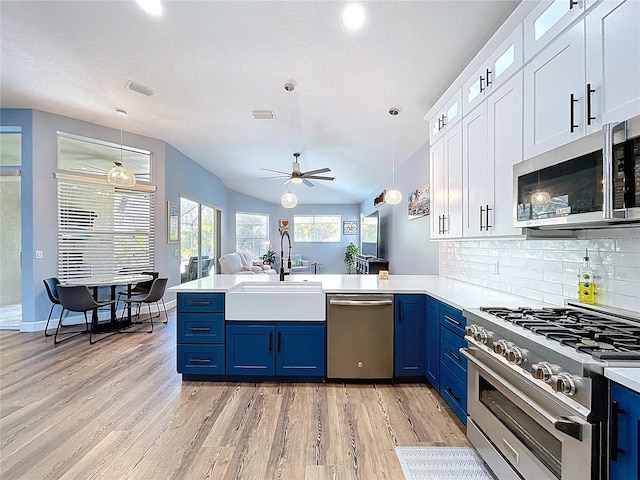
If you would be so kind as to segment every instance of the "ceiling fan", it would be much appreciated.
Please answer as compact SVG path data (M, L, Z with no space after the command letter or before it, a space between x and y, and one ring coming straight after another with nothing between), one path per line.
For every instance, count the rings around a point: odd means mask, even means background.
M275 176L265 177L260 178L287 178L287 180L283 182L283 185L290 182L296 184L303 183L311 188L315 185L308 179L319 180L326 180L330 181L334 180L334 177L324 176L318 175L332 171L328 168L324 168L305 172L301 172L298 160L300 153L294 153L295 161L292 163L293 171L290 173L269 169L263 168L261 170L273 172L280 174Z

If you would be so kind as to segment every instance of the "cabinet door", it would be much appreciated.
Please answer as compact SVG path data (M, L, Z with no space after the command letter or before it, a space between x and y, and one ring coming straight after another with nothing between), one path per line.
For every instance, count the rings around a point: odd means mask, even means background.
M291 376L324 376L326 370L325 351L325 327L317 325L276 325L276 374Z
M487 215L488 219L488 231L490 235L520 235L523 231L513 227L514 219L513 206L514 202L513 187L513 165L521 161L523 156L522 142L523 130L522 106L523 102L522 92L523 86L522 71L500 87L487 99L488 135L488 150L489 166L492 170L493 177L492 188L489 197L490 210Z
M444 237L449 238L458 238L462 237L462 192L463 188L462 181L462 167L463 163L462 146L462 125L459 123L447 132L444 137L445 146L446 180L447 200L443 222L444 228Z
M426 321L425 314L425 295L396 295L394 299L394 313L395 321L394 330L395 334L394 363L394 373L396 377L409 376L424 376L425 370L425 355L424 351L425 325Z
M440 388L440 337L439 333L440 325L440 317L439 308L440 302L428 296L426 302L427 305L425 345L426 361L426 378L438 392Z
M493 161L488 155L488 141L487 102L483 103L463 120L463 176L464 194L463 223L463 237L481 236L486 234L486 214L485 210L489 204L493 190Z
M610 476L612 480L635 479L640 478L640 470L638 453L640 446L640 395L617 384L611 384L611 398L610 423L611 427L610 450Z
M599 131L604 123L621 121L640 114L640 29L637 22L640 17L640 2L636 0L615 0L603 2L586 16L586 79L590 92L585 91L585 95L590 95L591 114L587 120L587 133Z
M264 325L238 325L228 324L226 328L226 374L231 375L246 375L273 376L275 372L274 361L275 327Z
M524 21L524 39L525 61L529 60L558 35L585 10L585 0L542 0L527 16Z
M430 152L431 188L431 239L440 238L443 236L442 223L442 218L445 213L445 206L447 202L446 175L446 170L444 146L444 139L441 139L431 146Z
M525 158L529 158L570 142L583 136L585 132L584 112L585 90L584 74L585 68L584 43L584 23L580 22L549 46L524 69Z

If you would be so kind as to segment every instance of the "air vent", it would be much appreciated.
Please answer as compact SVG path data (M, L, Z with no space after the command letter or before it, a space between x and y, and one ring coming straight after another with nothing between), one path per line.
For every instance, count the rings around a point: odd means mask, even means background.
M251 112L255 120L268 120L276 118L273 111L261 110L254 110Z
M133 91L147 96L151 96L155 94L154 90L148 87L133 81L128 81L126 85L126 87Z

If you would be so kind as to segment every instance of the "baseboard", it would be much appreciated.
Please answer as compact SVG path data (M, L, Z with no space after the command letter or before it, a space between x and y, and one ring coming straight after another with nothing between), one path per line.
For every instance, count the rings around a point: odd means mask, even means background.
M44 331L47 321L45 320L30 322L21 322L20 329L21 332L33 332ZM70 315L65 318L65 325L84 324L84 316L81 314L77 315ZM58 325L59 317L60 307L56 307L54 311L53 316L49 324L49 330L55 329ZM173 300L165 302L167 311L168 311L176 307L177 302L176 300ZM152 314L157 314L158 310L154 304L151 304L151 310ZM102 319L105 314L103 312L100 318ZM143 312L146 311L146 305L143 309Z

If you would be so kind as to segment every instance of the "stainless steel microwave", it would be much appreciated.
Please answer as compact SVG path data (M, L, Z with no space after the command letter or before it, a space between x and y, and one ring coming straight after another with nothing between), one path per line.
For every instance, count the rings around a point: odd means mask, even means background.
M590 135L518 164L514 165L514 227L565 228L580 228L597 227L616 224L622 225L640 222L640 115L624 122L605 125L603 131Z

